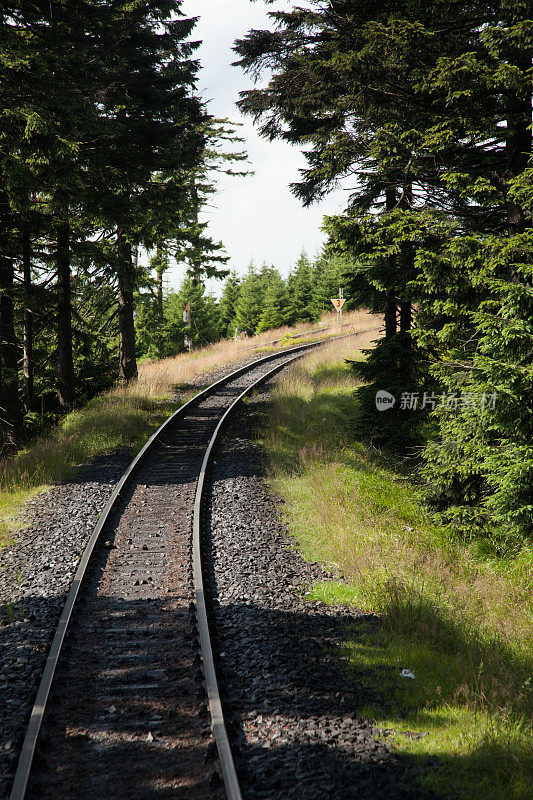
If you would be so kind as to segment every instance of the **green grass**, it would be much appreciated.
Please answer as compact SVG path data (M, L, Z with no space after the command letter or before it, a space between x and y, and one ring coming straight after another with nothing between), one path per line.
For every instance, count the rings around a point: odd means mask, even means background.
M405 470L356 441L351 428L358 411L353 392L355 384L343 361L315 356L295 368L278 386L263 436L270 461L271 485L285 500L286 520L307 558L337 566L344 579L315 585L311 596L332 603L350 603L379 615L380 623L353 634L345 646L354 680L373 683L379 674L382 701L358 710L360 714L372 718L413 766L430 757L438 759L439 769L422 772L413 767L413 778L449 797L490 800L533 797L533 709L532 550L526 544L517 557L501 559L486 542L461 543L436 523L422 506L417 488ZM401 676L402 668L413 671L415 680Z

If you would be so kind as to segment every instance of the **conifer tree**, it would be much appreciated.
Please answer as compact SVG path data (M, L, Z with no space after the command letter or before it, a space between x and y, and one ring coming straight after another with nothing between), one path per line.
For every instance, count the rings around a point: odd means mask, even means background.
M331 298L338 296L339 289L346 289L348 281L347 272L352 277L354 269L354 260L350 256L324 253L316 259L312 267L312 281L313 293L312 306L316 320L324 313L332 310ZM348 310L354 306L352 293L347 298L343 309Z
M220 314L220 328L223 336L233 336L235 331L236 323L235 324L236 308L240 293L241 283L240 279L236 272L232 271L225 281L224 288L220 302L219 310Z
M143 277L134 255L140 242L149 248L178 239L186 228L191 201L191 176L203 175L208 150L217 149L218 140L230 135L223 125L214 122L193 90L198 64L193 58L195 45L188 40L195 22L180 15L181 3L168 0L104 3L37 0L33 3L4 2L0 16L0 95L3 110L0 134L0 190L2 221L0 248L3 259L0 274L0 367L0 406L7 440L15 444L22 421L21 383L26 411L33 412L37 393L45 416L65 410L113 378L117 366L124 381L136 375L134 300ZM111 353L118 323L119 359Z
M178 291L169 293L165 299L165 312L167 333L166 338L167 343L172 343L172 352L180 352L185 349L184 342L185 337L191 338L194 346L203 346L217 340L219 336L220 323L217 303L211 294L207 294L204 285L187 276L182 282ZM191 322L190 326L183 322L183 312L188 303L190 303Z
M289 293L286 285L283 279L277 270L273 269L269 272L267 288L264 297L264 307L255 332L259 333L287 325L292 315L292 311Z
M311 264L305 251L302 252L289 276L288 283L291 304L289 317L291 324L306 321L313 321L316 317L316 312L313 301L313 294L312 273Z
M242 282L238 300L236 306L235 320L238 330L247 332L249 335L255 333L263 310L263 303L266 290L266 284L268 280L268 268L263 267L261 273L258 273L252 261L249 265L248 270Z
M190 59L195 46L187 42L195 21L171 14L179 11L179 5L168 0L123 5L116 20L118 41L106 76L112 87L105 95L105 115L111 140L111 151L103 154L114 166L105 173L106 190L99 194L103 224L114 232L116 245L115 262L118 285L120 344L119 368L122 381L131 380L137 374L133 314L133 299L136 286L136 277L131 250L140 242L150 244L165 241L174 216L185 207L189 198L189 173L199 159L205 140L201 127L204 115L199 101L191 95L198 64ZM135 56L134 69L131 64L132 52Z
M258 75L264 66L272 70L268 85L244 94L240 106L259 121L264 134L307 145L308 166L294 190L307 203L322 194L346 175L357 181L346 219L332 223L335 240L360 258L361 265L355 272L351 289L385 314L385 339L373 357L373 377L390 375L418 381L464 398L498 389L500 409L483 409L474 403L434 415L439 433L427 450L427 476L435 504L464 530L510 530L522 537L533 522L531 440L531 380L531 192L525 187L531 180L531 57L533 41L526 3L510 0L492 3L363 3L358 0L333 0L275 15L276 31L254 31L236 45L241 65ZM416 303L416 347L411 333L412 303Z
M190 173L188 182L189 196L187 206L175 232L177 261L186 263L187 272L197 283L209 277L221 278L227 276L228 270L224 268L230 258L225 254L223 242L214 242L207 232L208 223L201 220L201 213L208 205L210 199L215 192L218 175L246 176L250 173L245 169L235 169L235 165L245 161L247 157L243 150L227 149L229 143L233 147L242 143L243 139L236 134L235 127L228 119L215 119L206 115L202 128L204 139L204 145L194 170Z
M164 275L170 266L166 245L160 244L156 248L149 261L149 269L145 278L144 285L135 297L136 317L135 322L137 355L147 355L151 358L162 358L169 354L165 342L164 279Z

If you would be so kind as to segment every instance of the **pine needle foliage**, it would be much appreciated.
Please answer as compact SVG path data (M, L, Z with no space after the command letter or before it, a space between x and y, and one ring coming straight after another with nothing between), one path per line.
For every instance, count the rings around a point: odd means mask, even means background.
M273 30L253 31L235 44L240 65L258 81L256 87L241 94L240 108L253 117L266 138L280 138L303 147L307 163L292 190L307 205L343 181L351 193L345 214L326 220L331 252L349 256L354 264L347 288L354 301L384 314L385 335L364 366L354 368L368 383L359 392L368 437L372 442L422 456L421 478L426 484L428 500L458 535L479 538L502 551L519 549L533 532L533 432L532 177L533 173L531 120L533 29L530 4L519 0L459 3L443 0L366 3L361 0L314 0L303 7L272 13ZM372 403L379 389L394 393L398 405L404 393L443 397L442 402L407 415L398 406L379 415Z

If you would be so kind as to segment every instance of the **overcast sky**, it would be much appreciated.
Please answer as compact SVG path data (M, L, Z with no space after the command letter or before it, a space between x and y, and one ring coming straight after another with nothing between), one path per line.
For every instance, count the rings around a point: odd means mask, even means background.
M268 6L260 0L184 0L182 10L186 16L200 16L192 38L203 42L197 53L202 65L198 85L201 96L208 101L208 111L216 117L226 117L243 125L238 132L244 139L253 175L243 178L221 176L217 195L213 195L208 213L209 233L215 240L223 242L230 257L230 266L243 274L252 258L259 265L264 261L274 264L285 276L304 248L311 257L317 253L324 238L320 228L323 215L340 212L346 201L345 193L338 191L331 194L326 200L307 209L290 193L289 184L298 179L298 169L306 164L300 150L282 142L268 142L259 136L250 118L240 116L235 104L240 90L251 88L252 83L240 68L230 66L237 56L231 51L235 39L243 37L250 29L272 27L267 15L269 10L287 8L293 4L283 0ZM168 282L175 286L183 276L183 270L172 269Z

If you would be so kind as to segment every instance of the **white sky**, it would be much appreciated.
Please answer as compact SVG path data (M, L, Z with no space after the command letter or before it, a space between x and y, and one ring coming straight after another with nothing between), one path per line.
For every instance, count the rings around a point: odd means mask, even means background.
M320 228L324 214L340 213L347 201L346 193L339 190L332 193L322 202L305 209L290 191L289 184L298 179L298 171L306 162L299 149L280 141L269 142L259 136L250 118L241 116L235 104L241 91L254 85L240 68L231 66L237 55L231 50L235 39L241 38L252 28L269 28L273 23L266 17L269 10L289 8L293 4L284 0L268 6L261 0L183 0L182 11L187 16L200 16L192 38L204 42L195 54L202 64L198 84L199 93L208 103L208 111L216 117L226 117L243 125L237 131L245 140L243 147L247 151L253 175L246 177L220 176L218 193L211 198L212 208L208 210L209 233L215 241L222 241L230 258L229 267L243 274L252 258L258 265L265 261L274 265L285 275L304 247L311 258L317 253L325 237ZM176 286L183 277L183 269L173 268L168 274L169 285ZM217 291L216 283L210 281L210 288Z

